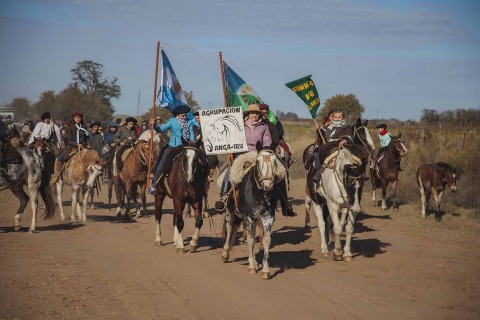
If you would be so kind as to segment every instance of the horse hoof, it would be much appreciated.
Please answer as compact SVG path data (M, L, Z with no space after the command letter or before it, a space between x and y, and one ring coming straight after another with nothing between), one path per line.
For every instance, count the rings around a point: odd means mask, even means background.
M197 251L198 247L199 246L195 246L190 244L189 247L190 252L195 253Z
M322 252L322 257L327 258L329 257L329 253L328 252L324 252L323 254Z
M394 207L393 210L394 211L398 211L398 207Z
M32 234L38 233L37 232L37 231L32 229L29 229L29 233Z
M21 229L21 225L15 225L14 228L15 233L16 232L20 230Z
M305 224L304 228L306 229L304 230L308 230L306 231L310 230L311 226L310 227L310 223L306 224Z
M248 268L248 272L249 274L253 274L253 275L257 273L257 270L254 268Z
M161 241L154 241L154 245L160 247L163 245Z
M343 256L343 261L347 262L351 262L352 261L352 257L350 256L345 256L344 258Z
M269 280L270 278L270 272L262 272L261 274L261 278L264 280Z
M243 244L245 241L246 240L242 237L240 238L239 238L238 242L239 240L239 244Z
M259 252L264 251L264 247L262 246L259 247Z
M183 248L176 248L176 253L180 253L184 254L185 253L185 249Z
M343 259L343 258L342 254L338 255L337 255L334 253L333 255L334 261L342 261Z

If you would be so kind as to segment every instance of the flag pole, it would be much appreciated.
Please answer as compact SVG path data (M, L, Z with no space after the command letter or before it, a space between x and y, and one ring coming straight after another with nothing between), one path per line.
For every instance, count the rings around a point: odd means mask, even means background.
M220 65L222 80L222 84L224 99L224 108L228 108L227 101L226 86L225 79L224 66L222 53L220 50L219 55ZM230 168L233 162L233 154L228 152L227 157L227 161ZM234 187L233 191L234 199L236 207L238 207L236 191Z
M151 119L155 119L155 106L157 94L157 90L158 68L159 59L160 47L160 41L157 41L156 58L155 72L154 85L154 89L152 106ZM150 150L150 154L148 162L147 184L147 189L151 188L150 187L150 179L151 169L153 154L153 137L155 133L154 127L156 123L151 123L151 136L149 144Z

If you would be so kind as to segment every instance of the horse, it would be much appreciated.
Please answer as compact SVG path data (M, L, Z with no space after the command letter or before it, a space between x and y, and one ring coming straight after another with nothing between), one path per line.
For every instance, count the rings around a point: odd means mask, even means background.
M309 170L306 175L306 192L307 194L305 202L306 210L306 223L309 227L309 212L312 205L318 222L318 226L321 236L321 252L323 256L328 257L329 253L326 240L326 221L329 214L333 223L335 246L333 253L334 260L338 261L343 260L348 262L352 260L352 255L350 247L356 215L361 211L360 204L363 185L362 169L360 161L354 159L354 157L348 149L341 147L326 161L327 166L322 174L322 179L319 185L312 183L313 171ZM344 225L346 238L345 245L342 252L340 237L343 230ZM341 215L339 219L339 211L341 211Z
M392 140L387 147L382 148L379 153L376 163L370 170L370 175L372 186L372 197L373 205L377 207L376 196L376 189L382 187L382 209L386 211L387 207L385 197L388 184L391 183L393 191L392 196L393 203L392 207L395 211L398 210L398 205L396 201L396 191L398 183L398 177L399 169L397 164L401 159L403 157L407 155L408 151L401 139L401 133L396 137L392 136Z
M120 179L119 186L115 188L117 201L118 201L117 210L117 217L121 217L121 211L124 206L123 200L126 196L125 212L124 214L128 219L130 216L130 203L133 198L136 208L136 218L143 216L137 200L138 194L138 187L140 187L140 195L144 212L146 212L146 190L148 177L148 162L151 157L156 158L160 151L160 138L155 134L153 134L152 151L150 145L150 141L152 135L150 130L145 130L131 148L133 149L127 156L123 163L122 168L119 174Z
M296 215L293 211L292 207L288 201L289 179L289 174L288 169L292 166L294 162L293 158L293 150L291 146L282 139L278 146L276 147L275 152L278 158L282 160L287 169L286 178L280 181L276 187L276 192L273 193L272 202L272 209L277 211L277 203L280 199L281 210L282 208L282 214L289 216L294 216Z
M42 158L38 153L31 149L23 148L16 148L21 156L23 164L8 164L11 183L7 185L0 179L0 190L10 189L13 194L19 199L20 204L15 217L14 231L19 231L21 227L21 220L25 209L30 198L31 202L32 214L32 219L29 231L31 233L35 233L37 224L38 198L39 192L44 202L45 208L42 216L45 220L53 217L56 211L55 204L55 200L52 194L51 188L48 182L48 176L44 174L44 163ZM26 184L29 195L26 194L23 188Z
M92 188L97 178L101 175L104 162L95 150L82 148L78 150L64 166L64 168L56 184L56 188L57 202L59 206L62 221L64 221L65 217L63 209L63 201L62 197L63 185L68 183L72 188L72 209L71 220L75 222L75 212L77 212L78 217L84 222L88 221L86 213L89 189ZM83 197L83 212L80 206L79 199L80 192Z
M101 159L105 161L105 164L103 172L103 182L107 185L108 193L107 192L108 200L108 205L107 203L108 210L111 210L112 198L114 186L113 171L113 160L115 153L115 148L108 144L104 144L100 157ZM93 196L92 199L93 202Z
M237 200L233 201L231 194L226 208L225 221L224 244L222 254L222 261L226 264L230 255L230 249L233 245L235 240L234 233L242 222L247 232L247 242L249 250L249 260L248 273L255 274L259 270L259 266L255 259L253 251L256 227L260 222L263 229L263 244L264 252L261 278L266 280L270 278L269 261L269 253L271 241L271 232L275 218L275 214L271 209L270 201L272 192L279 181L285 178L286 172L286 168L279 158L275 154L272 150L263 148L260 143L256 143L257 152L249 152L236 158L231 168L230 175L230 179L233 185L237 187ZM252 162L246 171L243 170L243 163Z
M203 153L200 149L201 141L196 142L190 142L183 146L177 147L178 149L171 152L177 154L170 171L167 175L160 180L156 186L155 201L155 208L156 230L154 243L159 246L162 246L161 230L160 225L163 212L162 213L163 202L167 196L173 200L174 212L173 223L174 221L174 233L173 244L176 248L176 253L185 253L182 233L184 226L184 222L182 213L186 203L193 207L195 219L195 230L189 245L190 251L195 252L198 247L198 242L200 230L203 224L202 209L202 200L207 196L205 188L205 184L208 176L208 165Z
M417 175L416 175L421 197L422 207L422 217L426 219L429 214L429 203L431 195L433 194L435 202L435 218L437 222L441 221L440 203L447 184L452 192L457 192L457 187L456 182L459 175L464 172L459 168L456 168L444 162L438 162L434 164L424 164L420 165L417 171Z

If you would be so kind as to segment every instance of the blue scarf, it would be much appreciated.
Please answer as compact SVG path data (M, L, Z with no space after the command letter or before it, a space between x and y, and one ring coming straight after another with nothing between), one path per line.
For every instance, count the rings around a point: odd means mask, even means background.
M190 132L189 131L188 124L186 119L181 119L177 117L176 119L182 130L182 136L185 141L189 141Z

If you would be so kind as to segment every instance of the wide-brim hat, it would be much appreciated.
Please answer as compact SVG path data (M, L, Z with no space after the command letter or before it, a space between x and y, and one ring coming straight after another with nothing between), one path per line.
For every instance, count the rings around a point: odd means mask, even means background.
M190 111L190 107L186 105L180 105L173 110L173 114L175 115L184 114L188 113Z
M83 118L83 114L82 113L77 111L78 112L73 112L71 116L72 118L76 116L78 116L82 118Z
M247 115L251 113L258 113L260 116L261 112L260 107L256 104L251 104L250 106L249 104L246 110L244 110L244 115Z
M135 124L137 123L137 120L136 119L132 117L129 117L125 119L125 123L127 123L131 122Z
M99 121L95 121L90 124L90 128L93 128L95 126L101 127L101 123Z
M261 111L268 111L269 109L269 105L262 103L264 104L259 104L259 107Z
M118 124L114 121L110 121L108 127L118 127Z
M379 128L383 129L387 129L387 125L385 124L380 124L376 126L377 129L381 129Z

